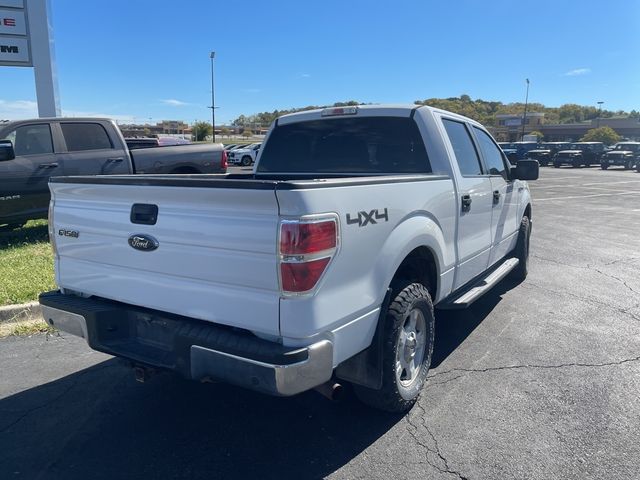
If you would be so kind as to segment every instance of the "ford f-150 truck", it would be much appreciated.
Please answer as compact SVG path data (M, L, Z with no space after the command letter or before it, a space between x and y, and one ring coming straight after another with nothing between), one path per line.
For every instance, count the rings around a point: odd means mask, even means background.
M226 173L226 155L221 144L204 144L171 146L131 151L116 124L109 119L87 118L51 118L0 123L0 142L3 146L0 150L0 226L18 227L30 219L46 217L49 200L48 179L53 176L103 174L150 173Z
M404 411L412 406L426 381L434 343L434 308L465 308L508 274L520 280L526 277L532 217L531 198L526 180L538 178L538 162L524 159L513 168L488 132L477 121L426 106L360 106L318 110L282 116L273 123L252 173L203 176L88 176L51 178L50 234L55 253L56 279L59 289L39 296L45 321L62 330L85 338L91 348L131 360L140 380L154 369L170 369L197 381L220 380L274 395L292 395L313 388L327 390L349 381L363 402L388 411Z

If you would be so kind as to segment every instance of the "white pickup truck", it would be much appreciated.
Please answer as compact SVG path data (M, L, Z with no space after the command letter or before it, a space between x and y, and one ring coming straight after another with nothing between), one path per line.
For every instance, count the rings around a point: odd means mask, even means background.
M274 395L292 395L314 388L324 390L349 381L363 402L388 411L404 411L412 406L425 383L434 344L434 308L465 308L509 273L522 280L526 275L531 221L531 200L527 182L538 177L538 162L524 159L514 168L481 124L461 116L425 106L359 106L310 111L281 117L273 123L252 174L175 176L145 175L62 177L51 179L50 236L55 253L56 280L60 290L40 295L44 318L54 327L85 338L94 349L131 360L140 380L152 369L170 369L196 381L220 380Z

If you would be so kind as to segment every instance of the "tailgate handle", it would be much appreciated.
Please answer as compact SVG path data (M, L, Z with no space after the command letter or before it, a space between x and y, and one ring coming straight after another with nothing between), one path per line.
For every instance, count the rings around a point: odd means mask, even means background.
M134 204L132 207L130 217L131 223L137 224L150 225L155 225L157 221L158 211L158 206L154 204Z

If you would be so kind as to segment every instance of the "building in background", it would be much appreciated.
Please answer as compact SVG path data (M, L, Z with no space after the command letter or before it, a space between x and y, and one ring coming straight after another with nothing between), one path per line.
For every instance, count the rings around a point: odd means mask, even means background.
M544 135L544 141L578 141L590 130L598 127L609 126L619 135L624 139L634 141L640 141L640 119L627 117L619 118L607 118L593 119L585 122L564 124L554 124L544 125L539 129Z
M522 125L523 121L523 114L496 114L496 124L491 130L498 141L510 142L519 141L523 133ZM544 113L534 112L527 112L526 119L524 119L524 135L528 134L534 131L541 131L541 127L544 123Z

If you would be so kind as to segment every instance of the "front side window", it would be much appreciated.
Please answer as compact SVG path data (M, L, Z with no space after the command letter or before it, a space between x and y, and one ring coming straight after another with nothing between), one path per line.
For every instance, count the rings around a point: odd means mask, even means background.
M17 156L22 156L42 154L49 154L53 153L53 148L51 132L48 124L38 124L34 125L27 125L16 128L4 138L13 142L16 157Z
M487 133L477 127L473 127L475 131L481 151L490 175L500 175L506 179L508 179L507 172L503 159L502 154L499 149L495 144Z
M71 152L76 151L111 149L112 145L106 132L103 126L97 123L61 123L64 138L67 146L67 150Z
M464 124L460 122L447 119L443 119L444 126L454 151L455 157L460 170L461 175L468 176L482 175L482 170L479 157L472 140L469 132Z

